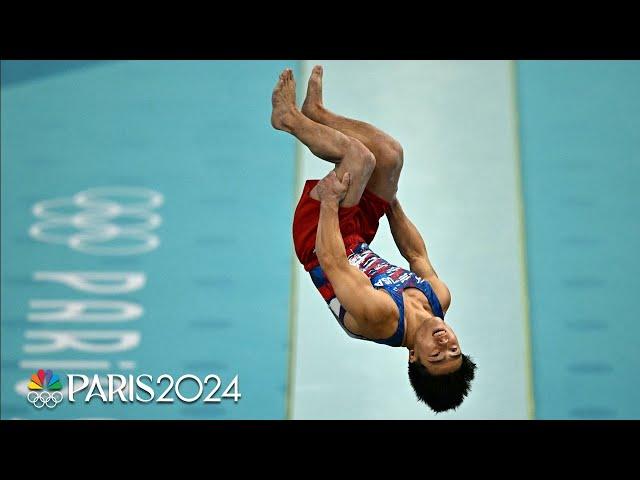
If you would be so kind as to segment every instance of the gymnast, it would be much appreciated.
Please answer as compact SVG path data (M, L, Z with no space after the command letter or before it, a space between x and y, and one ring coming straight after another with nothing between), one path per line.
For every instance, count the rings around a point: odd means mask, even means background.
M315 66L309 78L306 98L301 109L297 110L295 82L291 68L282 72L273 91L271 124L274 128L291 134L308 147L314 155L336 165L322 180L306 180L293 220L293 237L296 254L340 325L350 337L395 347L405 347L408 351L408 375L417 398L436 412L457 408L468 394L477 367L470 357L462 352L458 339L444 317L451 303L451 294L445 283L439 278L430 261L423 238L404 212L396 195L403 162L403 149L396 140L368 123L336 115L324 107L322 97L322 66ZM369 248L379 226L379 220L385 213L397 248L409 265L409 270L390 264Z

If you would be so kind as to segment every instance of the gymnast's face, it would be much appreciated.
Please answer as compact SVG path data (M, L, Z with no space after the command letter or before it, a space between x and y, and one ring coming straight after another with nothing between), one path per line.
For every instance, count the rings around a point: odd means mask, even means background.
M452 372L460 368L462 361L462 353L456 336L451 327L438 317L433 317L424 321L417 331L415 339L414 349L410 351L409 361L419 361L427 370L431 375L444 375Z

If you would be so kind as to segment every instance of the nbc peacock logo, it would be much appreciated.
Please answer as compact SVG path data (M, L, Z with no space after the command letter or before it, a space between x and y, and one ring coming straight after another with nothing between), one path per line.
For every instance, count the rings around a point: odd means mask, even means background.
M45 406L50 409L54 408L62 401L63 397L61 392L62 386L59 376L55 374L50 370L44 370L40 369L36 374L32 375L31 380L28 385L29 391L27 395L27 400L36 408L40 409Z

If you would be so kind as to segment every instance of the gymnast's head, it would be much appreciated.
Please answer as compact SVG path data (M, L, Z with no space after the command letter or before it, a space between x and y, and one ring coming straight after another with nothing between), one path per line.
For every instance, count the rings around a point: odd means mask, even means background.
M470 385L475 375L476 366L470 357L462 353L458 340L451 327L438 317L431 317L423 322L416 332L413 348L409 352L409 366L408 370L410 382L418 399L426 404L437 413L451 409L456 409L463 401L470 389Z

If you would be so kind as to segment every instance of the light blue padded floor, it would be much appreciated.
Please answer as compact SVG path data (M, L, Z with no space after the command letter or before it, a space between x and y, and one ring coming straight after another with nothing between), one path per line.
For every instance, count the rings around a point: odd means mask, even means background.
M640 387L638 382L640 326L640 309L637 302L640 234L638 185L640 181L640 62L608 61L518 61L518 83L531 309L536 410L536 416L541 419L640 418Z
M423 236L436 271L451 289L453 301L446 317L458 335L462 350L473 357L479 366L472 392L458 410L436 415L417 401L407 376L408 350L350 339L339 326L301 266L296 264L297 310L294 419L521 419L530 417L530 380L520 221L520 195L518 183L512 64L506 61L304 61L305 77L316 62L324 65L324 100L327 108L345 116L370 122L395 137L404 147L404 165L397 192L405 210ZM387 219L383 217L371 248L393 264L407 267L391 236ZM300 189L305 178L322 178L331 166L303 148Z
M55 373L124 373L220 375L224 384L239 373L242 398L237 405L225 400L219 405L192 404L103 406L64 405L46 413L46 418L106 417L113 418L284 418L287 377L291 242L290 227L294 180L294 139L276 135L269 124L271 90L280 71L296 62L268 61L145 61L97 63L44 75L18 75L21 66L3 61L2 116L2 418L43 418L43 411L35 411L15 389L16 383L27 380L35 371L24 362L78 359L110 362L108 370L59 371ZM35 222L30 209L36 202L57 197L69 197L87 188L111 185L151 188L164 196L164 204L157 209L163 220L157 231L161 245L149 253L124 257L102 257L80 253L65 246L39 242L28 237L29 226ZM145 314L133 322L106 325L27 322L30 299L88 299L97 297L57 284L33 280L34 271L126 271L145 272L148 281L144 289L112 298L139 303ZM27 330L69 330L134 330L141 334L139 346L119 354L74 353L36 354L25 352ZM117 367L122 360L136 362L133 371Z

